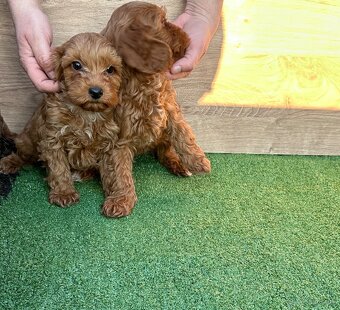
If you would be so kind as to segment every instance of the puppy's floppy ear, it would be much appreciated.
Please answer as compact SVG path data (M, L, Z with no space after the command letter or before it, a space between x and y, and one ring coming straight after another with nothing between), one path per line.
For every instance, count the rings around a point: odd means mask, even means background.
M127 27L124 31L121 31L117 41L118 45L117 48L118 52L128 66L136 69L141 72L151 74L166 71L170 66L172 59L172 52L169 46L165 43L153 37L152 27L135 22Z
M64 46L59 46L61 47L56 47L53 51L52 55L52 59L55 69L56 80L60 82L63 80L63 71L62 62L62 58L64 54L65 50Z

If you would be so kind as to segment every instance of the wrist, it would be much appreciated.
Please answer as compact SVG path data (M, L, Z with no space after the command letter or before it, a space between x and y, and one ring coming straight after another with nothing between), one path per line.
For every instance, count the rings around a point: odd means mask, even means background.
M187 0L186 8L185 9L185 13L186 13L193 16L198 16L209 21L211 25L212 24L219 23L219 19L221 14L223 4L223 0Z
M187 9L191 11L204 11L212 13L215 12L220 12L222 8L223 4L223 0L209 0L211 1L203 0L187 0L186 6L186 10Z
M40 2L40 0L7 0L13 19L14 20L16 19L17 15L19 15L22 13L27 13L27 9L36 8L37 8L41 9Z

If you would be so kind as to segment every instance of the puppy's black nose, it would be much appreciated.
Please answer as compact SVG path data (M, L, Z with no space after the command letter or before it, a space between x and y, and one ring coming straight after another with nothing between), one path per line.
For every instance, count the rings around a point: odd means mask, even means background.
M103 94L103 90L99 87L91 87L90 89L89 87L89 92L90 96L94 99L99 99Z

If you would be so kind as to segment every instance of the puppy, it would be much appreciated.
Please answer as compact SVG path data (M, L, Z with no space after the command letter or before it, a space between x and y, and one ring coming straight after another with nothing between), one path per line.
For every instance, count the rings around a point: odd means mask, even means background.
M10 154L16 150L12 134L3 119L0 110L0 159ZM11 190L16 177L16 174L4 174L0 172L0 204L1 206L2 198L7 197Z
M189 176L193 173L210 173L210 163L202 150L197 144L191 128L186 122L176 101L176 95L171 83L166 76L166 72L176 60L183 57L190 42L188 36L179 28L167 21L165 11L156 5L138 1L125 4L114 11L105 29L101 32L116 48L123 61L122 83L119 103L115 109L114 118L120 129L119 138L113 152L114 163L112 174L116 177L111 179L113 191L107 199L102 210L105 215L111 217L128 216L137 201L132 174L132 163L135 155L151 150L155 150L161 163L176 175Z
M112 117L113 109L118 102L122 68L121 59L112 45L105 37L95 33L83 33L75 36L61 46L57 48L53 56L56 70L56 76L61 86L61 92L54 94L46 94L42 103L37 109L21 134L14 139L18 151L0 160L0 169L6 173L12 173L18 170L23 164L43 161L46 166L48 174L47 179L50 188L49 197L49 202L63 207L75 203L80 199L73 183L72 172L83 178L89 177L95 169L100 172L102 183L106 196L109 196L112 191L111 183L106 181L112 178L112 153L119 129Z

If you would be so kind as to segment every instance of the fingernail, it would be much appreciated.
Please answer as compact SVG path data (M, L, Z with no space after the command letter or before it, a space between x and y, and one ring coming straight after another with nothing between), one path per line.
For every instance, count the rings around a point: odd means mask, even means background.
M182 69L181 71L181 66L175 66L171 71L172 75L173 74L181 73Z

